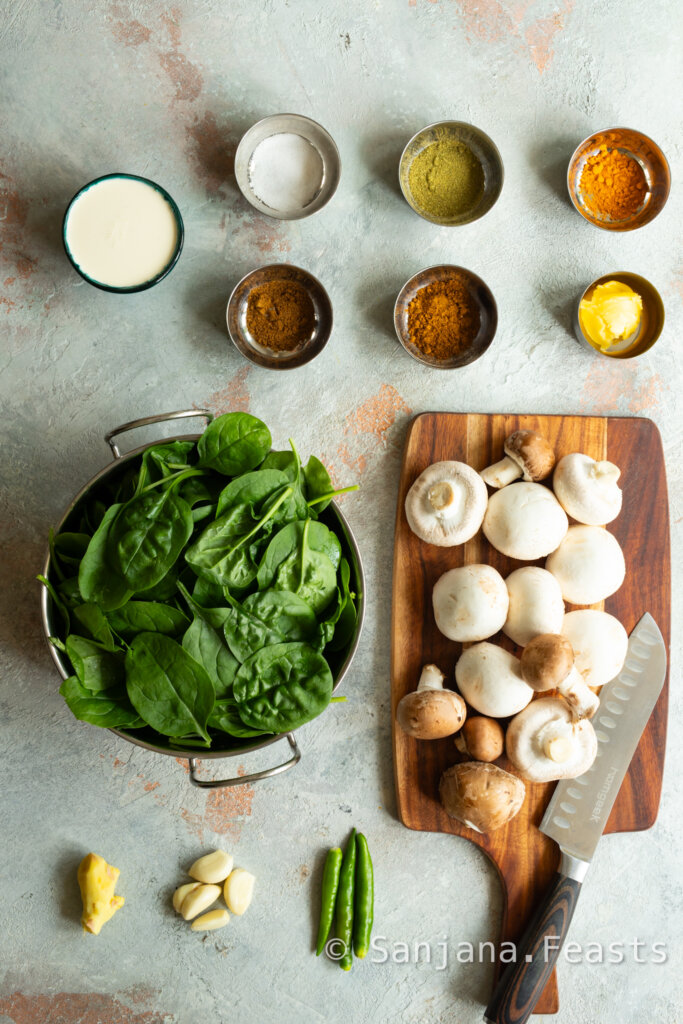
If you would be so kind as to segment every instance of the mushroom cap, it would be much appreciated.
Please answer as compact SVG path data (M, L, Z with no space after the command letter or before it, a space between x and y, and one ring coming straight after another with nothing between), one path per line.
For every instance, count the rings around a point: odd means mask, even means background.
M575 778L581 775L591 766L597 755L597 737L591 722L586 719L574 722L570 706L563 700L555 696L535 700L509 723L506 738L506 752L509 759L522 776L532 782L547 782L565 778ZM558 738L568 742L569 755L565 759L558 761L547 755L546 746L549 740Z
M487 489L481 477L469 466L464 463L455 461L441 461L433 464L426 468L415 481L408 492L405 502L406 517L411 530L424 541L439 546L452 546L463 543L476 534L482 522L487 502Z
M476 716L467 718L462 729L455 737L455 744L458 750L475 761L490 762L495 761L504 752L505 733L498 720L483 716Z
M569 675L574 664L574 654L571 643L565 636L547 633L536 636L525 648L520 659L522 677L537 693L557 688Z
M619 468L609 462L598 462L585 454L572 453L563 457L557 464L553 479L553 488L556 496L568 515L583 524L599 526L609 523L618 516L622 505L622 492L617 483L620 473Z
M525 797L525 786L521 780L493 764L475 761L459 763L446 770L441 777L439 791L442 804L447 814L478 832L490 832L502 827L519 812Z
M436 623L440 631L451 640L462 642L480 641L493 635L501 629L508 613L508 592L502 577L492 566L481 564L471 564L447 571L439 579L433 589L433 606Z
M543 633L557 633L561 631L564 614L564 604L559 583L552 574L537 566L523 566L513 571L505 580L509 598L509 605L507 618L502 631L515 643L523 647L536 636Z
M519 430L512 433L505 442L504 447L505 454L516 462L522 471L524 481L532 481L541 480L550 475L555 464L555 453L548 441L540 434L532 430Z
M573 605L590 605L600 602L616 592L622 584L625 576L625 564L623 552L616 538L602 527L579 525L570 526L560 545L546 560L545 566L558 580L564 599Z
M467 702L481 714L495 718L503 718L517 713L528 704L533 695L533 691L522 678L520 660L499 646L483 641L470 647L462 653L456 664L455 675L458 687Z
M600 687L613 679L621 671L627 655L628 639L627 633L620 621L607 612L591 609L571 611L565 615L562 630L563 635L569 640L574 651L575 665L589 687Z
M405 695L398 704L396 715L397 721L404 732L417 739L437 739L452 735L462 727L466 717L466 705L460 695L450 690L428 689L420 692L414 691Z
M489 500L483 522L483 530L486 537L497 550L510 557L521 560L532 561L547 555L556 549L567 532L568 522L566 514L552 492L548 488L533 482L517 482L509 485L494 493Z

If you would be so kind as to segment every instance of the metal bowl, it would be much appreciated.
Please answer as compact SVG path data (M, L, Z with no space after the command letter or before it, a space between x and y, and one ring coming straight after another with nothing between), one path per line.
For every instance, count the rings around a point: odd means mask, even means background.
M339 183L341 172L341 159L336 145L330 134L319 123L301 115L286 113L266 117L254 124L243 136L238 146L235 157L235 174L238 186L245 197L259 212L271 217L284 220L293 220L307 217L321 209L333 196ZM254 192L251 185L249 169L251 158L257 146L268 137L282 133L294 133L306 139L317 151L322 159L323 175L319 190L307 206L293 211L279 211L265 204Z
M444 226L458 226L468 224L484 216L493 206L501 193L504 177L502 158L498 149L490 137L480 129L466 122L445 120L433 123L418 131L407 144L401 156L399 166L399 182L404 197L413 210L426 220ZM416 156L431 144L446 137L456 139L466 144L472 151L481 164L484 172L484 191L480 200L473 208L450 219L439 219L424 211L415 200L411 192L409 178L410 167Z
M610 231L629 231L643 226L653 220L663 208L669 195L671 180L669 165L662 151L654 141L642 133L632 129L621 127L612 127L593 134L581 142L570 159L567 175L567 185L570 198L575 208L585 220L599 228ZM621 151L636 160L645 174L648 190L641 208L632 216L618 221L605 217L597 217L587 208L580 186L580 180L587 158L599 152L602 145Z
M256 269L248 274L236 285L229 299L226 314L228 333L235 347L247 358L259 366L280 370L296 368L312 360L323 350L330 337L333 324L332 306L328 294L320 282L309 272L289 264L272 264ZM259 345L249 332L247 325L247 307L252 289L275 280L297 282L305 288L313 304L315 313L315 325L311 336L300 347L293 351L276 352Z
M125 731L111 728L113 733L130 743L156 753L189 760L190 782L201 788L213 788L243 784L272 776L293 767L300 760L301 754L293 733L280 734L263 739L235 740L234 745L205 751L161 745L145 737L146 730ZM63 530L67 530L81 502L101 484L124 474L146 449L159 442L150 442L121 455L116 439L122 433L141 427L170 420L196 417L211 421L213 417L207 410L191 409L152 416L126 423L105 435L115 460L97 473L79 492L69 505L54 531L55 536ZM336 503L332 502L321 516L321 520L333 523L342 543L342 550L351 567L351 586L357 595L358 616L354 634L346 649L329 658L336 691L347 673L357 649L363 625L365 606L365 583L361 555L351 528ZM288 740L292 755L287 761L266 770L222 780L204 779L199 776L199 761L240 756L269 746L281 740ZM45 638L59 634L58 616L46 589L41 588L41 614ZM63 680L73 673L68 657L48 642L50 654ZM48 551L43 570L44 577L52 578L51 557ZM181 434L163 440L198 440L199 434Z
M630 272L617 272L611 274L607 274L593 281L581 294L574 310L573 323L575 333L578 340L587 345L594 351L610 359L630 359L641 355L653 347L662 332L665 318L664 304L658 291L648 280L637 274ZM609 281L618 281L626 285L641 296L643 304L641 321L635 334L607 350L602 349L591 341L582 329L579 314L579 308L582 301L594 288Z
M493 294L481 278L468 269L453 265L439 265L421 270L406 282L399 293L394 308L394 325L399 340L404 349L415 359L424 364L437 369L456 369L467 365L478 359L488 348L492 342L496 332L498 318L497 307ZM456 276L465 278L469 291L478 304L480 315L480 324L479 331L467 350L460 355L448 360L439 360L429 357L411 342L408 324L408 308L411 301L421 289L436 281L446 281Z

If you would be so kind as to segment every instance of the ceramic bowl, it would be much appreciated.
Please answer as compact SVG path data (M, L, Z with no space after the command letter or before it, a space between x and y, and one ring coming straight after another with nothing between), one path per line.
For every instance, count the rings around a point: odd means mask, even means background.
M462 267L451 265L439 265L422 270L407 281L399 293L394 308L394 325L399 340L404 349L415 359L428 366L439 369L455 369L468 365L476 360L488 349L496 333L498 316L496 303L492 293L483 280L471 271ZM477 334L466 350L457 356L446 360L438 360L425 354L411 342L408 324L408 308L411 301L421 289L436 281L446 281L456 276L464 277L470 294L475 298L480 314L480 326Z
M238 282L229 299L226 316L229 336L237 349L247 358L259 366L279 370L291 369L301 366L315 358L324 348L330 337L333 324L332 306L328 295L321 283L311 273L290 264L272 264L253 270ZM297 282L305 288L312 300L315 312L315 325L311 337L293 352L276 352L259 345L252 336L247 327L247 307L252 289L275 280Z
M478 128L465 122L448 120L433 123L418 131L407 144L401 156L399 166L399 182L404 197L413 210L426 220L442 226L458 226L468 224L481 218L493 207L499 196L503 185L504 173L501 155L491 138ZM460 141L467 145L481 164L484 172L484 191L478 203L470 209L451 218L440 219L430 214L421 207L412 194L409 180L410 168L414 159L428 146L445 138Z
M653 347L661 334L665 319L664 304L658 291L648 280L637 274L629 272L617 272L604 275L592 282L581 294L574 310L573 322L575 334L579 341L587 345L594 351L610 359L630 359L641 355ZM643 304L642 316L638 329L634 335L617 343L608 350L601 349L583 331L579 316L579 307L584 298L592 293L597 286L610 281L618 281L626 285L641 296Z
M580 143L570 159L567 175L567 184L570 198L574 206L584 219L595 226L608 231L629 231L643 226L651 221L661 212L669 195L671 180L669 165L661 149L651 138L635 130L621 127L614 127L593 134ZM580 185L581 177L586 160L600 151L602 146L618 150L635 159L640 164L649 187L641 207L630 217L620 220L597 216L587 207Z

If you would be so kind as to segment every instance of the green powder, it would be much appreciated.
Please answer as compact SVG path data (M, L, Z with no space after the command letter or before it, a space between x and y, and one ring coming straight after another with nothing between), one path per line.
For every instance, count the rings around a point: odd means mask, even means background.
M426 214L436 219L447 221L460 216L475 207L484 193L484 172L481 164L472 151L466 144L454 138L445 138L432 143L419 153L411 163L408 176L410 189L415 204Z

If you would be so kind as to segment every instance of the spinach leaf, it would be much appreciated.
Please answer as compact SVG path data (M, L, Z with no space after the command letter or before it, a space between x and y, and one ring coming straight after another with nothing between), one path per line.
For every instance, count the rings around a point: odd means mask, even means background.
M205 622L213 628L222 631L225 623L231 614L232 609L230 605L212 607L203 605L198 602L195 596L191 596L183 584L179 583L178 588L193 614L193 616L203 618ZM222 590L219 590L215 601L220 601L224 600ZM197 588L194 589L196 594ZM200 580L198 583L204 582Z
M130 589L135 591L147 590L161 581L179 557L192 532L192 517L189 505L171 488L161 493L147 492L136 496L122 508L113 524L111 533L112 559Z
M253 518L257 518L254 514L255 507L266 498L288 484L288 479L286 474L274 469L268 470L261 469L241 475L230 482L221 492L218 499L217 512L217 517L221 516L231 508L246 506L251 513Z
M207 721L215 700L214 687L206 671L175 641L159 633L147 632L135 637L126 655L127 692L132 704L142 718L162 735L175 737L196 734L209 741L206 729Z
M294 451L288 450L283 451L270 451L259 468L263 471L267 470L277 470L285 474L290 483L297 483L299 479L299 473L300 465L298 457Z
M303 470L307 500L312 501L335 490L328 472L322 462L316 456L311 456ZM316 503L318 513L328 506L331 499Z
M213 469L224 475L235 476L253 469L261 463L271 447L272 439L269 429L262 421L248 413L240 412L231 412L217 417L207 427L198 442L199 465L203 468Z
M336 572L341 556L341 547L337 538L324 524L311 520L290 523L277 533L268 546L258 569L257 580L260 591L270 587L295 593L310 605L317 614L323 611L333 598L337 587Z
M195 603L203 608L216 607L223 604L225 599L223 587L219 584L202 577L197 578L193 577L196 581L193 588L192 597ZM188 565L188 573L192 573L191 569ZM182 589L179 583L179 589Z
M96 692L120 687L125 678L123 655L112 651L94 641L71 633L66 639L65 649L80 683L89 691Z
M329 650L335 652L343 649L350 641L356 626L357 618L357 610L354 599L356 595L350 591L350 567L347 559L343 558L340 565L340 593L339 610L333 624L334 628L333 635L329 643Z
M111 626L121 637L130 637L142 632L157 632L172 636L181 632L187 628L189 620L185 614L174 606L157 602L137 600L132 600L121 608L110 613L108 617Z
M182 648L205 669L213 684L217 700L224 699L231 695L234 678L238 668L238 662L230 651L219 633L209 625L201 615L196 615L183 637Z
M65 680L60 688L60 692L72 713L79 720L104 728L115 728L129 730L143 727L145 723L131 705L124 690L118 689L110 691L104 690L92 692L85 688L75 675Z
M135 600L160 602L164 603L174 598L177 592L179 572L177 563L166 574L158 583L149 588L136 592L134 596Z
M258 651L241 666L236 676L233 691L241 720L249 727L269 732L280 733L295 729L319 715L330 702L333 686L332 673L323 656L311 646L301 643L285 643L266 647Z
M40 573L36 578L46 590L56 610L60 616L65 628L65 636L70 632L70 618L68 609L65 603L57 592L49 579Z
M105 611L116 609L125 604L132 595L132 591L111 558L111 530L121 508L121 504L113 504L107 509L101 522L90 542L80 565L78 575L78 585L84 601L97 603Z
M73 616L92 638L108 650L113 651L116 646L107 618L100 607L93 603L84 603L73 608Z
M261 729L252 729L245 725L239 714L237 703L232 698L231 699L217 700L209 719L209 727L226 733L237 738L250 738L265 735Z
M225 636L231 651L240 662L244 662L258 650L266 646L289 641L313 641L317 630L317 620L311 607L296 594L284 591L269 590L249 595L240 606L235 600L224 627Z

